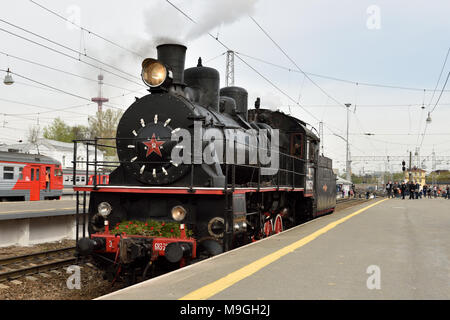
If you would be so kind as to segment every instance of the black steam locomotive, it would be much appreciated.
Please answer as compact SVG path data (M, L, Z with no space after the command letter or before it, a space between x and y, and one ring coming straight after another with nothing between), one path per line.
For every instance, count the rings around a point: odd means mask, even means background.
M167 44L157 47L158 59L145 59L142 64L142 79L149 87L150 94L136 100L125 112L120 120L114 140L119 161L115 164L88 159L88 167L97 173L106 167L116 166L109 176L109 183L74 187L80 203L90 193L89 206L78 203L77 210L81 215L77 230L88 228L89 234L78 241L78 252L82 255L92 255L99 267L103 268L110 279L123 276L133 283L138 276L149 277L157 266L179 267L196 258L211 256L284 230L307 220L334 210L336 202L336 178L332 171L331 159L319 155L319 138L307 126L305 122L280 112L261 108L258 97L254 109L248 110L248 92L240 87L219 88L219 74L217 70L203 66L200 59L196 67L184 70L186 46ZM108 145L103 138L84 142L96 148Z

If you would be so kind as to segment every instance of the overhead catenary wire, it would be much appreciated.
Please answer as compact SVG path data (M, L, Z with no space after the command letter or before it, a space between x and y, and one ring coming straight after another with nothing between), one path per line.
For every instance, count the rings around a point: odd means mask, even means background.
M428 104L428 108L429 108L432 102L434 97L441 78L450 53L450 47L449 47L439 74L438 80L437 80L435 88L434 88L432 96ZM444 85L442 88L440 95L433 109L429 114L430 115L431 113L436 107L445 89L445 87L447 83L450 73L449 71L449 75L448 75ZM428 125L428 121L426 121L423 134L422 133L422 138L419 149L422 147L423 143L426 133ZM422 126L422 123L420 123L417 141L417 143L419 139Z
M438 84L439 86L440 80L441 78L450 53L450 47L449 47L440 72L436 85L433 91L433 93L428 104L428 106L429 108L432 102L434 97L437 90ZM445 86L444 87L445 89Z
M441 98L445 88L448 82L450 75L450 71L447 76L444 84L441 91L439 96L433 108L429 113L430 116L433 111L434 111L438 104ZM428 126L428 121L426 121L425 128L423 133L421 142L419 148L419 149L422 147Z
M340 78L332 76L324 75L305 71L304 73L298 70L284 66L256 57L240 52L235 52L243 56L249 58L256 61L290 72L305 74L309 76L314 77L346 83L354 85L358 85L363 86L384 88L404 90L415 91L432 91L432 89L428 88L409 87L405 86L401 86L386 84L371 83L362 81L357 81ZM445 90L449 92L450 90Z
M55 11L33 0L28 0L32 3L48 12L65 21L75 26L81 30L86 32L100 39L117 47L134 55L143 59L146 58L142 56L142 55L135 51L128 48L97 33L82 26L75 23L75 22L68 19L63 16Z
M342 105L343 108L345 108L345 105L339 101L327 92L306 74L299 66L275 40L269 34L254 18L250 16L250 18L258 27L270 40L283 54L301 73L305 75L308 80L312 83L323 93L332 100L336 102L337 104Z
M85 64L98 70L101 72L105 72L113 75L122 79L136 84L141 86L142 87L146 87L141 83L139 83L126 77L109 70L93 64L79 58L75 57L63 52L33 40L17 34L8 30L1 28L0 27L0 31L7 33L21 39L42 47L49 50L79 62ZM132 76L137 79L139 78ZM99 61L101 60L96 59Z
M23 75L16 73L18 72L8 71L12 74L19 77L32 82L48 88L52 89L61 93L75 97L84 100L91 102L91 99L87 98L71 92L52 86L39 81L35 80ZM111 108L118 109L122 110L123 109L107 104L102 104L104 105ZM0 70L0 71L7 72L7 70L1 69Z
M1 51L0 50L0 54L2 54L8 57L11 57L20 61L35 65L55 71L68 75L75 77L93 82L98 82L98 80L79 75L68 71L57 68L41 63L24 58ZM131 92L135 90L136 89L132 89L126 88L105 82L103 82L103 85Z
M316 121L320 121L319 118L312 113L283 90L272 81L265 76L254 67L250 64L238 54L234 55L248 67L252 70L267 82L279 92L296 105L304 110L308 114L316 120ZM197 22L169 0L165 0L169 4L180 13L190 21L195 24L197 24ZM223 46L227 51L232 49L228 46L224 42L217 38L209 32L207 34L213 39ZM334 132L325 122L324 126L328 128L332 132Z

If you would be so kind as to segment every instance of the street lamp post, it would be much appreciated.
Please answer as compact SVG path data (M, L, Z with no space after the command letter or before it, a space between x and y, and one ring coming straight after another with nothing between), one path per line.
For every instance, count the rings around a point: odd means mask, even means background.
M349 181L351 181L350 165L349 158L349 122L350 108L351 104L349 103L345 104L345 105L347 108L347 127L346 136L347 134L346 141L346 179Z
M340 135L333 133L336 136L340 138L346 142L346 151L347 149L346 158L346 180L351 181L351 176L349 170L350 172L350 162L352 162L348 159L349 153L349 148L348 150L349 145L348 143L348 139L346 139Z

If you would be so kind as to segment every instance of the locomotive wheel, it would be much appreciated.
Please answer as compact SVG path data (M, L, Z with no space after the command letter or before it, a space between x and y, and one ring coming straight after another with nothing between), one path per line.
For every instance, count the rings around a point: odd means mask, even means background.
M272 221L271 220L267 220L264 224L263 233L265 237L267 237L271 235L272 235L273 231Z
M274 226L274 233L277 234L283 231L283 222L282 218L280 214L278 214L275 219Z

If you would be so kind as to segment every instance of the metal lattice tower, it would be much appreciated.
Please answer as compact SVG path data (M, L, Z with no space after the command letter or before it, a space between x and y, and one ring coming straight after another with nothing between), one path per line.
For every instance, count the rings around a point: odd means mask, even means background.
M321 153L323 156L324 152L324 135L323 126L323 122L319 122L319 133L321 149Z
M227 51L226 64L226 74L225 78L226 84L224 84L228 87L229 86L234 86L234 51L229 50Z
M98 112L101 112L103 103L108 102L109 100L108 98L104 98L102 95L102 91L103 79L104 78L102 74L99 74L98 77L98 81L99 91L98 96L91 99L91 101L96 102L98 105Z

